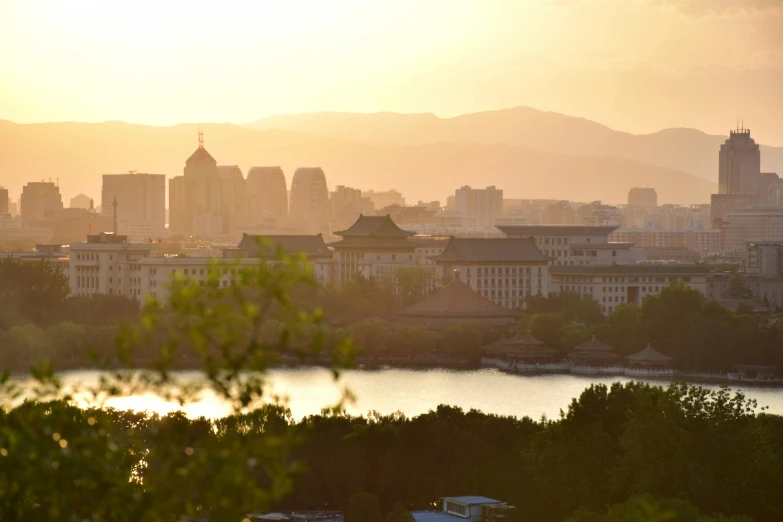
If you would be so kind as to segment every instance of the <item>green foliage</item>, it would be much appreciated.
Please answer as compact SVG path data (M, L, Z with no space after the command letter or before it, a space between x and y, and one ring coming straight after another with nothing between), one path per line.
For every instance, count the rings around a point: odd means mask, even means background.
M402 503L398 501L399 502L395 502L394 506L391 512L386 516L386 522L415 522L415 520L411 513L408 511Z
M59 265L43 260L32 262L11 258L0 259L0 330L29 323L48 324L62 308L69 291L68 279Z
M460 323L448 327L441 335L437 342L438 350L442 355L464 357L474 361L480 360L483 350L483 337L480 328L474 324L470 323Z
M434 267L427 267L419 265L405 266L397 268L395 272L395 279L397 284L399 304L403 307L416 303L431 293L434 289L437 282Z
M346 522L383 522L383 519L380 508L378 498L371 494L366 492L361 492L355 494L350 498L346 515Z
M604 320L600 305L588 296L584 296L575 292L561 292L556 294L552 294L546 297L539 295L532 295L528 297L526 305L526 314L529 315L558 313L563 315L566 321L574 321L583 322L589 324L597 324Z

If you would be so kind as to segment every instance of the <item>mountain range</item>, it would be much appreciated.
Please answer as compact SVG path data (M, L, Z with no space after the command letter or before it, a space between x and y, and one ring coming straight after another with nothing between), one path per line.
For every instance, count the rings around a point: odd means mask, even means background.
M221 165L239 165L245 173L252 165L280 165L285 170L289 185L296 166L323 166L330 186L342 185L377 190L396 188L410 201L441 200L465 183L477 187L496 185L510 198L543 198L624 203L630 186L654 186L662 203L705 203L716 187L718 147L725 137L711 136L689 129L672 129L649 135L635 135L615 131L592 121L526 108L516 108L444 119L429 115L322 113L272 117L244 126L225 123L204 124L205 146ZM65 201L80 191L100 201L101 174L134 171L180 175L186 159L196 147L196 123L159 127L116 122L18 124L0 120L0 185L6 185L15 199L26 181L58 178ZM762 163L766 170L783 172L783 148L762 147Z

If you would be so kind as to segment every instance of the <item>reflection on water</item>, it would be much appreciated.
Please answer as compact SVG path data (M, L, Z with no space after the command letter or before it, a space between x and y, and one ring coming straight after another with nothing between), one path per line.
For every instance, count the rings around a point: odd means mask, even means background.
M542 414L553 418L587 387L593 383L627 382L632 379L621 377L583 377L567 375L515 376L488 369L469 371L443 370L384 369L375 371L351 370L342 373L340 383L335 383L329 370L321 368L298 368L294 369L274 369L269 376L271 385L266 393L286 396L291 410L295 418L319 413L323 407L335 404L341 398L341 388L346 385L356 396L356 401L346 407L351 414L364 414L372 410L385 414L401 411L409 417L424 413L440 404L447 404L502 415L529 416L537 420ZM164 413L181 408L190 417L222 417L230 412L230 407L213 393L206 392L200 402L189 404L182 408L151 394L111 399L106 404L117 408ZM744 391L748 397L757 399L760 406L768 406L771 413L783 414L783 388L748 387ZM76 371L65 374L62 379L67 383L88 385L97 383L100 375L98 371ZM187 378L188 374L184 372L180 376Z

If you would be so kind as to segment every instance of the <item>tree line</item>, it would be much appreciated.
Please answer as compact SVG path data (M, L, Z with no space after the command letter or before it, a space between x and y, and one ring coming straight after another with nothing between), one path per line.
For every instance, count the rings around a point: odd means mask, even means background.
M179 411L164 416L103 408L80 409L64 402L28 402L0 414L0 508L3 520L64 519L165 520L182 513L217 520L240 520L245 513L272 510L334 509L348 511L348 522L380 521L390 512L395 520L407 520L406 511L434 509L442 496L478 494L515 504L521 520L592 522L648 521L656 518L635 518L631 513L660 513L660 520L695 521L773 522L783 518L783 417L767 414L739 393L681 385L659 388L639 383L615 384L610 387L595 385L585 390L557 419L512 418L444 406L409 419L402 414L354 416L328 411L296 421L285 407L272 405L220 419L188 419Z

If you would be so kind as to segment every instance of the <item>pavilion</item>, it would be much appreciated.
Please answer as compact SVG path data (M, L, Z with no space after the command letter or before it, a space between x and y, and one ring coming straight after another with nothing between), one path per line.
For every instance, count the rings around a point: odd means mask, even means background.
M557 350L545 346L544 343L534 338L528 333L524 336L518 336L507 339L502 339L486 347L485 352L488 357L500 358L505 360L512 364L520 363L527 364L543 363L552 362L557 356Z
M511 325L517 320L517 314L511 310L495 303L475 292L457 277L451 283L422 300L399 311L395 322L403 326L424 326L432 330L441 330L458 323L473 323L481 327L493 327Z
M593 336L589 341L575 346L573 351L569 353L569 357L576 366L604 366L618 358L618 355L614 352L614 348L599 341Z
M648 344L643 350L625 357L631 367L651 369L662 369L669 368L673 358L662 354L653 348Z

